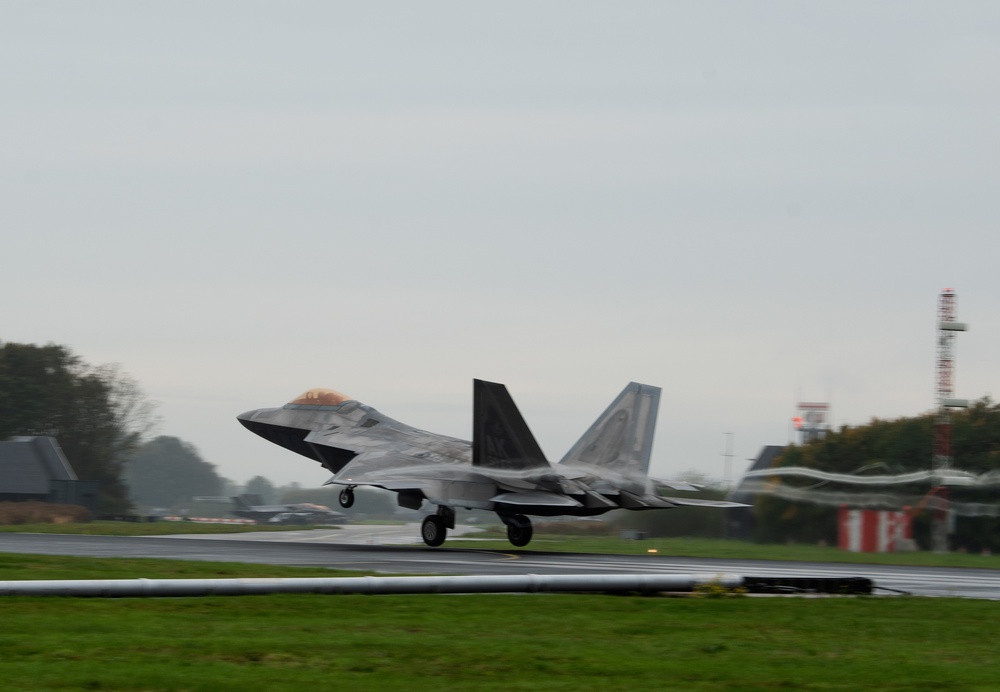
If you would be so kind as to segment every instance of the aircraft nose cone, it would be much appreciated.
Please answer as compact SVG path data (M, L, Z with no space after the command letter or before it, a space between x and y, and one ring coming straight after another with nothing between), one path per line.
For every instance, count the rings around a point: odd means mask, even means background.
M260 408L243 413L238 415L237 418L242 425L253 432L259 433L260 430L270 427L273 416L281 411L281 409L275 408Z
M250 424L253 420L256 415L262 410L260 409L255 409L240 414L236 417L242 425L250 429Z

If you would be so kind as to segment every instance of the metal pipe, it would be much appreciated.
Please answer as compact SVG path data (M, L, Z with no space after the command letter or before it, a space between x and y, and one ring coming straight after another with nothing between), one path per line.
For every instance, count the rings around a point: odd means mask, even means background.
M311 578L171 579L65 580L0 581L0 595L98 597L201 596L216 595L253 595L279 593L370 594L480 593L601 591L679 592L690 591L703 584L715 584L727 588L743 586L744 578L738 575L722 574L558 575L528 575L389 577Z

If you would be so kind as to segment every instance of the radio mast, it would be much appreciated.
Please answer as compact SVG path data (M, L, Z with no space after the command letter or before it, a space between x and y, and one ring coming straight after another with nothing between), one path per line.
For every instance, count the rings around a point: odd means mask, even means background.
M931 533L932 549L936 552L948 552L949 517L947 490L947 476L952 464L950 408L966 408L969 401L953 398L954 333L967 330L966 324L956 321L956 295L953 289L946 287L939 296L936 383L937 409L934 424L934 435L932 469L936 472L935 487L930 493L937 496L936 508L932 513L932 528Z

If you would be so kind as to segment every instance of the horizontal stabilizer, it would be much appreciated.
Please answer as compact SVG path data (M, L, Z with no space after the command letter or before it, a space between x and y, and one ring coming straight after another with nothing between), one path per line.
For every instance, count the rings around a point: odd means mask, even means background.
M651 479L655 485L669 488L673 490L681 491L696 492L704 487L681 480L655 479Z
M709 507L724 508L747 507L752 506L742 503L727 501L690 498L662 497L661 498L675 505Z
M550 468L549 464L531 432L504 385L474 379L473 462L474 467L510 471L522 471L541 468Z
M541 491L531 491L527 492L502 493L490 498L492 502L502 503L514 505L558 507L582 507L581 503L574 499L567 496Z
M600 508L604 507L609 508L617 508L619 505L597 492L588 490L583 498L583 503L585 507L592 508Z
M567 453L560 463L565 464L583 464L608 468L627 474L646 474L648 470L661 390L657 387L631 382Z
M644 495L642 496L622 490L619 494L619 502L621 507L628 509L668 508L674 505L665 498L652 495Z

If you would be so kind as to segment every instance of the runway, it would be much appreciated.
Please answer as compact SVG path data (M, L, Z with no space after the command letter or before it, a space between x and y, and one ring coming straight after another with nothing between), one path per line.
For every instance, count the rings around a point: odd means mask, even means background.
M394 535L413 543L416 533L411 525L378 531L370 527L354 527L358 530L321 530L200 536L135 537L0 533L0 552L99 557L138 557L319 567L387 574L451 574L455 575L514 574L731 573L745 576L776 577L867 577L873 579L881 594L901 591L916 595L1000 599L1000 570L723 559L692 558L657 555L620 555L556 553L525 549L505 551L477 550L474 542L454 541L450 547L436 548L388 544Z

